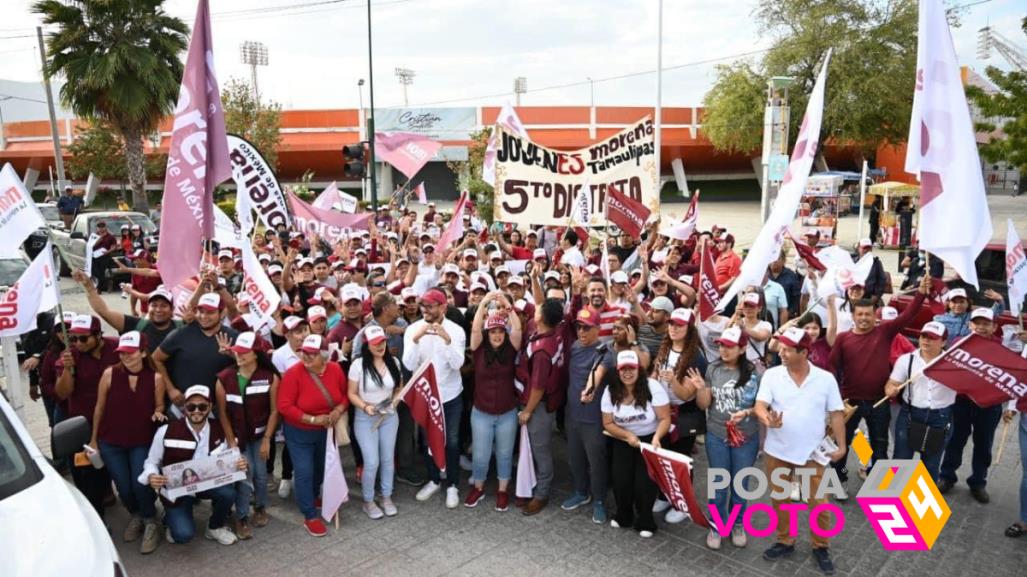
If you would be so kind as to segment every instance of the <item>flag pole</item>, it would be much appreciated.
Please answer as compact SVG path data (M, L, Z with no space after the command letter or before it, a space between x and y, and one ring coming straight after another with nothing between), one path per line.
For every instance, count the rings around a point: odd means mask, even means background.
M922 376L929 368L942 359L950 352L958 348L967 340L973 336L971 332L952 345L948 350L943 352L924 365L920 372L915 375L911 376L898 386L896 394L901 394L905 387L909 385L914 380ZM872 406L876 408L888 401L891 397L886 395Z
M1003 424L1001 439L998 451L995 460L992 464L992 466L997 466L1001 462L1001 458L1008 438L1008 434L1009 428L1011 421L1005 421Z

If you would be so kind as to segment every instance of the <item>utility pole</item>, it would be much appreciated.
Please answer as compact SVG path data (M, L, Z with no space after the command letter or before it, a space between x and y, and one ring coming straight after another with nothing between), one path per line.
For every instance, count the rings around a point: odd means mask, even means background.
M65 175L61 145L57 127L56 116L50 80L46 68L46 51L41 27L36 26L37 35L42 67L42 72L48 108L50 125L55 158L55 164L58 176L58 194L62 194L64 186L67 182Z
M397 67L394 72L397 77L398 77L403 89L404 106L408 106L408 91L407 87L412 84L413 79L416 74L412 69Z
M367 139L366 138L367 129L365 119L363 97L363 87L365 82L363 78L359 78L358 81L359 113L358 123L360 130L360 136L361 140ZM361 180L361 199L366 201L367 195L367 174ZM370 165L370 170L374 171L374 166Z
M240 45L241 59L242 63L250 66L251 70L251 78L254 100L258 109L260 106L260 98L258 89L257 74L257 66L267 66L269 61L268 50L265 44L255 41L245 41Z
M371 0L367 0L368 49L368 61L369 67L368 71L369 95L369 115L367 121L368 140L369 156L368 165L370 169L370 180L372 209L376 215L378 209L377 190L377 183L375 161L375 143L374 110L373 71L372 38Z
M662 140L661 136L662 114L662 53L663 11L663 0L659 0L658 9L657 54L657 71L656 94L654 137L655 150L656 196L657 202L661 195L662 186L661 149Z

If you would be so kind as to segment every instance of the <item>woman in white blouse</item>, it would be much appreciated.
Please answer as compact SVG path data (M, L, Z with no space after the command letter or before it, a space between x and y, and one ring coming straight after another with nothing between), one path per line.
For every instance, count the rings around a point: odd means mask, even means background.
M627 350L617 354L617 371L608 373L601 403L604 430L615 439L612 448L612 484L618 510L611 521L611 527L633 527L641 537L651 538L656 528L652 510L659 489L648 475L644 460L639 449L641 443L650 443L655 449L659 447L671 424L669 399L666 391L660 383L643 375L639 368L639 359L635 351Z

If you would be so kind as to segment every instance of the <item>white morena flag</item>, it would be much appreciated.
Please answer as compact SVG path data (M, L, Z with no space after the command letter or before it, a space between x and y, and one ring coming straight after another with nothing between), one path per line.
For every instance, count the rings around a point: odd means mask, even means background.
M580 187L574 202L570 216L570 222L585 226L589 226L592 220L592 216L590 204L591 196L591 184L587 179L584 184Z
M340 190L338 194L339 198L339 202L332 207L342 212L352 214L356 213L358 205L358 199L354 196Z
M21 275L17 282L0 297L0 337L15 336L23 334L36 328L36 317L38 312L52 308L56 305L54 291L54 275L51 251L48 244L45 250L41 251ZM52 302L46 309L42 307Z
M423 181L417 185L414 190L416 194L418 203L423 205L427 205L428 203L425 186Z
M222 209L215 204L213 210L215 224L214 233L214 239L222 248L241 248L244 244L248 244L248 239L244 238L241 231L229 217L224 213Z
M976 138L964 92L960 70L946 17L946 11L940 0L920 0L916 80L904 170L919 177L921 184L918 238L920 248L944 260L967 282L978 288L975 260L991 238L993 230L987 203Z
M700 191L696 190L691 199L688 209L681 222L672 225L665 229L659 232L664 236L678 240L688 240L696 229L697 225L698 211L697 207Z
M258 331L264 326L274 322L274 314L278 309L281 302L281 294L270 280L249 243L244 243L241 247L244 274L243 291L250 297L250 311L258 320L253 329Z
M488 142L482 165L482 179L491 186L494 186L495 180L495 167L497 156L496 150L498 146L496 131L493 132ZM516 113L514 108L508 101L503 107L497 117L495 124L502 126L522 137L528 137L527 131Z
M819 145L819 136L822 122L826 79L832 51L828 50L808 103L798 136L774 207L742 264L740 274L721 298L718 310L723 310L741 290L751 285L762 286L762 280L770 263L778 257L785 233L795 217Z
M1024 299L1027 294L1027 259L1023 245L1012 220L1008 219L1008 225L1006 255L1006 272L1008 288L1009 304L1011 311L1018 319L1021 313Z
M46 223L27 190L11 164L7 162L0 173L0 252L5 253L16 252L28 236L38 229L47 227Z
M58 270L53 261L53 255L52 246L48 240L42 251L37 255L37 259L42 261L41 265L43 272L43 283L41 300L37 312L44 312L52 310L60 304L60 292Z
M332 209L333 205L341 202L339 195L339 190L335 181L334 181L313 201L312 206L319 209L328 210Z

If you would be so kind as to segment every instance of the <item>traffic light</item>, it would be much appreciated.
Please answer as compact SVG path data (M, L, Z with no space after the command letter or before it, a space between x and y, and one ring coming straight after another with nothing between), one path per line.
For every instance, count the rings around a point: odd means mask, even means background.
M366 172L366 164L367 156L365 153L365 143L361 142L356 144L344 146L342 150L344 161L344 175L350 177L363 178Z

